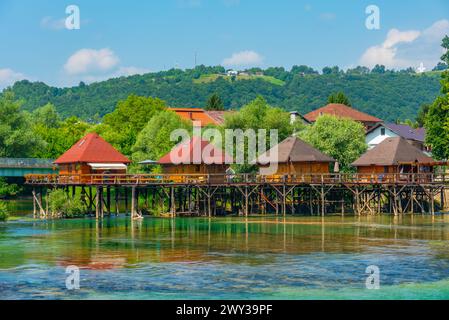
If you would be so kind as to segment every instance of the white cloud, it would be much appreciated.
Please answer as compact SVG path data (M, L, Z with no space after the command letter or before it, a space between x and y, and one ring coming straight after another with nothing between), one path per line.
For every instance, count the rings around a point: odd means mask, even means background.
M263 57L258 53L254 51L246 50L248 51L243 51L236 53L235 53L230 57L223 60L222 64L226 66L252 66L261 64L263 60Z
M6 69L0 69L0 89L2 89L9 86L13 84L17 81L25 79L26 77L24 74L20 73L8 68L4 68Z
M43 17L40 23L41 27L45 29L58 30L66 29L65 28L65 18L55 19L54 18L50 16Z
M391 29L388 33L386 38L382 44L370 47L363 54L359 61L361 65L372 67L377 64L381 64L394 69L412 67L417 67L421 62L429 69L437 64L440 59L441 53L441 41L445 34L449 34L449 20L439 20L428 28L421 31L416 30L400 31L396 29Z
M69 58L64 66L64 68L67 74L72 75L101 72L106 72L112 69L118 65L119 59L112 50L105 48L100 50L88 49L83 49L79 50L69 57Z

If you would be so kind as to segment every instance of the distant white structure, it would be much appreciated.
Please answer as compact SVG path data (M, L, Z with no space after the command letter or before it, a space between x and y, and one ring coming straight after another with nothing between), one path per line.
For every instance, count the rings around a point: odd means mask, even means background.
M238 76L239 74L239 72L235 70L228 70L227 72L227 76Z
M421 61L420 66L415 70L419 73L421 73L425 72L426 68L424 67L424 63L422 62Z
M290 123L293 124L298 120L300 120L305 124L310 124L310 122L306 119L300 113L296 111L292 111L291 113L290 111Z

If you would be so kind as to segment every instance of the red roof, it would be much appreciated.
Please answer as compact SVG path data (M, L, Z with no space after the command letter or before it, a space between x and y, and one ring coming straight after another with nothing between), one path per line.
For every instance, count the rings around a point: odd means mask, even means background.
M89 133L75 144L66 152L55 161L55 164L80 163L130 163L131 161L119 152L96 133Z
M174 111L176 113L182 118L187 120L200 122L200 125L203 127L208 125L211 124L219 125L220 123L215 119L208 114L207 114L205 110L198 108L169 108L168 110Z
M328 105L313 111L309 113L304 116L308 121L313 122L320 116L326 114L344 118L348 118L352 119L356 121L365 122L382 122L382 120L380 119L342 104L328 104Z
M186 143L181 143L174 147L169 153L165 155L159 160L158 164L229 164L233 162L233 159L223 151L207 141L202 139L199 137L194 137Z

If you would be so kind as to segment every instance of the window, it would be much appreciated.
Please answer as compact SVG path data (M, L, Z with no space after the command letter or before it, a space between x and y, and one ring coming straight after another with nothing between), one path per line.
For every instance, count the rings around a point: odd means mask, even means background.
M381 135L384 136L385 136L386 130L385 132L385 128L381 128Z

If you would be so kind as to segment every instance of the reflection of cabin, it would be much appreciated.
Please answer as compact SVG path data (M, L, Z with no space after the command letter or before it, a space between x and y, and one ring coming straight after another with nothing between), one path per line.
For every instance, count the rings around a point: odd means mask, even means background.
M429 179L434 167L440 164L435 161L420 150L411 144L405 139L401 137L395 137L393 138L387 138L382 142L372 149L368 151L351 165L356 166L358 174L374 175L380 179L391 181L394 179L399 180L410 180L414 177L410 174L419 173L419 177L425 180Z
M347 118L362 123L367 130L369 130L377 124L383 122L382 120L375 117L352 108L343 104L338 104L332 103L311 112L303 116L310 122L314 122L322 115L330 115L342 118Z
M326 174L330 172L330 167L332 163L336 163L334 159L324 154L310 145L296 137L290 137L285 140L262 155L258 159L260 175L289 175ZM267 162L278 165L276 172L271 171Z
M131 161L115 149L108 143L95 133L89 133L75 144L54 162L59 166L60 175L70 175L74 176L78 175L101 174L125 174L127 170L127 165Z
M210 181L213 182L224 182L226 172L233 160L230 156L209 142L198 137L194 137L186 143L181 143L176 146L167 154L160 159L158 163L161 165L164 174L183 175L204 175L211 174ZM181 180L184 178L173 176L173 180Z

